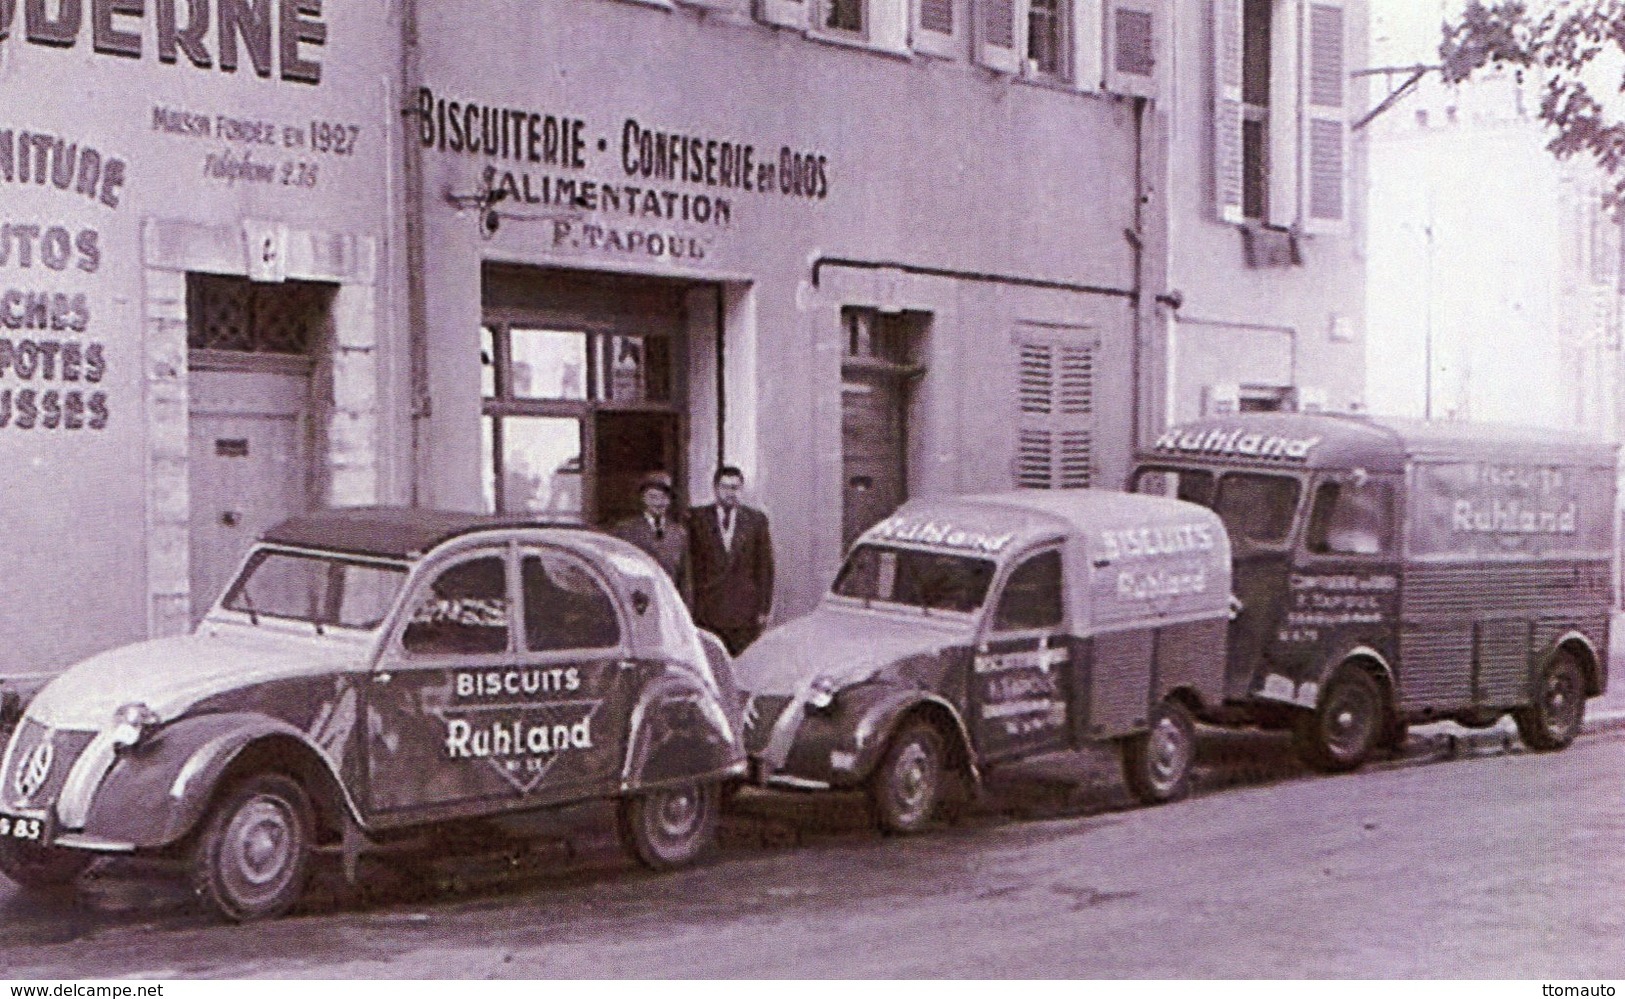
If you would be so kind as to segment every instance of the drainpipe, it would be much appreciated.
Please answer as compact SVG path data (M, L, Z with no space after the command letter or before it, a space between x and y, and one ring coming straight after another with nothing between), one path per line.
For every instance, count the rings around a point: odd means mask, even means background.
M408 343L410 409L409 506L421 506L427 497L423 457L428 451L427 422L431 414L428 371L427 303L423 277L425 261L423 186L423 154L418 132L416 97L422 81L417 0L401 0L402 48L400 79L401 150L402 178L399 207L406 254L406 320Z

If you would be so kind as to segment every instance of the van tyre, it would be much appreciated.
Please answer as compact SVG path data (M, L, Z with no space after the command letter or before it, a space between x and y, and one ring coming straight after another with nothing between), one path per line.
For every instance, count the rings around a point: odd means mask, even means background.
M617 811L617 828L623 848L635 859L652 870L669 870L692 864L709 849L715 838L723 791L718 783L686 784L649 791L621 799Z
M1539 751L1551 751L1563 749L1573 742L1581 730L1585 700L1585 679L1579 666L1572 655L1560 653L1543 672L1534 705L1514 710L1513 716L1521 738L1529 748Z
M1324 772L1345 772L1357 769L1369 758L1390 724L1383 693L1376 680L1361 668L1346 666L1339 670L1324 690L1315 711L1302 713L1296 723L1294 733L1297 752L1306 765Z
M59 888L72 882L94 862L95 854L85 851L37 844L6 837L0 839L0 871L19 886L28 890L42 891Z
M946 778L943 740L936 728L923 721L914 721L901 728L895 735L869 782L869 793L877 825L885 832L907 835L920 832L930 824L942 801Z
M281 774L268 773L254 776L232 787L210 810L191 854L192 888L205 906L231 922L243 922L273 918L287 912L303 895L310 871L310 855L314 834L313 810L308 795L296 781Z
M1153 711L1147 731L1125 739L1121 744L1121 759L1126 784L1133 795L1144 804L1153 805L1182 799L1189 793L1195 749L1195 723L1190 711L1178 702L1164 701Z

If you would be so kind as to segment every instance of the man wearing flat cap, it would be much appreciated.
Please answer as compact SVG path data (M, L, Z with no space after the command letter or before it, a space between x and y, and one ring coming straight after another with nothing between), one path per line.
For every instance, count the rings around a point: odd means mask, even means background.
M639 480L638 493L642 509L641 514L622 520L613 526L611 533L643 550L655 559L675 582L686 603L691 601L688 558L689 534L672 509L675 493L672 477L663 471L650 471Z

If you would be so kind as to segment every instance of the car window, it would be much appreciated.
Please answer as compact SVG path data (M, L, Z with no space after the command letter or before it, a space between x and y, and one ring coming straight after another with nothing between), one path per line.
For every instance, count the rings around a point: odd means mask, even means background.
M1317 488L1305 540L1306 549L1317 554L1380 555L1392 551L1394 527L1392 483L1368 479L1364 482L1324 482Z
M946 610L969 614L981 606L993 577L995 566L992 560L862 543L854 549L836 579L832 592L841 596L918 607L924 610Z
M612 598L585 567L569 556L552 552L530 552L523 557L521 572L524 632L527 649L538 651L610 647L619 644L620 629Z
M415 655L469 654L501 652L508 648L508 605L503 558L491 555L465 561L446 568L418 598L402 639L404 650Z
M1131 489L1135 493L1179 499L1212 508L1214 496L1215 476L1210 471L1165 467L1142 467L1135 472Z
M362 629L377 628L392 605L406 575L404 566L359 562L337 557L263 549L255 554L227 593L222 605L227 609L251 615L256 621L262 616Z
M1232 538L1267 544L1278 544L1284 541L1290 532L1296 510L1300 488L1298 480L1289 476L1248 473L1229 473L1222 477L1214 507Z
M1053 549L1029 558L1013 571L1006 582L995 612L994 627L995 631L1015 631L1060 628L1064 618L1061 551Z

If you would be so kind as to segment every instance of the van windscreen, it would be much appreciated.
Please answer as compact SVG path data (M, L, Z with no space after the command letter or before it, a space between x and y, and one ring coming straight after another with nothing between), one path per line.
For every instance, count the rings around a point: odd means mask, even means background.
M1263 544L1278 544L1285 541L1291 529L1300 491L1300 483L1294 477L1251 473L1227 473L1220 480L1214 511L1220 516L1233 540L1240 539Z
M1136 471L1130 491L1145 495L1152 495L1181 500L1212 508L1215 478L1211 471L1168 467L1142 467Z
M835 581L833 592L840 596L917 607L927 611L942 610L964 613L974 612L981 606L994 574L995 564L986 559L862 543L853 550Z

